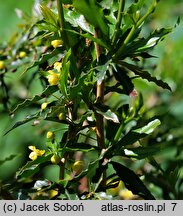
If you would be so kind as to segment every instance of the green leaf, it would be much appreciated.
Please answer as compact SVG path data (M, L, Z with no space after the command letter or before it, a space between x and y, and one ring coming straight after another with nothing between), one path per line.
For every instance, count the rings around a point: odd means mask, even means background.
M57 28L58 28L57 15L51 10L46 6L44 5L39 5L39 7L41 11L42 15L47 23L51 24L52 25Z
M149 147L144 147L130 148L124 149L122 153L126 155L127 157L139 159L139 160L142 159L146 158L155 154L159 152L160 150L160 148L156 146L157 147L153 147L149 146L151 147L147 146Z
M17 171L16 175L17 179L19 177L23 178L27 178L31 176L32 176L40 171L42 165L49 161L50 161L50 159L52 155L50 154L51 155L43 156L39 156L36 160L32 161L28 161L19 171Z
M78 96L81 97L81 90L83 87L85 81L89 75L87 74L81 74L79 78L79 79L78 83L70 88L70 96L71 100L73 100L77 98Z
M12 155L11 155L2 160L0 160L0 166L4 164L5 162L10 161L19 156L17 153L16 155L14 154Z
M108 165L106 164L104 165L102 165L97 168L95 172L95 174L92 178L92 182L95 183L99 183L101 177L103 173L107 168Z
M120 64L124 66L128 69L133 72L137 75L143 79L145 79L149 81L149 82L153 82L157 85L165 89L167 89L171 91L171 89L169 85L163 81L162 80L158 80L156 77L150 76L152 75L148 72L140 69L138 66L131 64L128 63L123 61L120 61Z
M129 132L120 140L116 143L111 146L111 148L109 148L108 153L109 157L111 157L115 155L118 155L119 152L123 154L124 148L122 147L129 145L131 145L143 138L147 136L146 134L142 134L131 131Z
M154 196L153 196L140 179L133 171L119 163L113 161L109 163L111 163L113 167L116 172L116 173L124 183L126 188L131 191L132 191L133 194L136 194L147 200L155 200Z
M118 66L116 66L115 68L114 66L113 73L117 81L120 81L118 82L122 85L123 89L123 92L128 95L133 91L134 87L134 86L131 79L130 78L127 73L126 69L124 68L122 68Z
M70 61L68 61L69 58L71 54L71 48L66 54L63 60L62 67L62 72L60 76L60 88L61 92L65 97L66 98L68 99L68 78L70 67Z
M145 0L139 0L135 3L131 4L127 11L129 14L133 14L137 12L137 11L141 9L144 4Z
M106 119L114 122L115 123L120 123L117 115L109 109L110 110L105 111L107 112L103 112L100 110L96 110L96 112L100 114Z
M131 145L153 132L156 127L160 125L160 121L158 119L154 119L156 120L152 121L145 126L141 128L136 129L129 132L121 139L116 143L114 144L109 148L108 149L106 153L107 156L106 157L110 158L116 155L125 155L124 146ZM137 151L134 155L134 157L136 153L138 153ZM135 152L135 149L134 150Z
M164 36L172 32L172 28L166 28L168 29L163 28L159 29L158 29L154 31L145 39L140 39L139 42L136 43L141 46L136 50L139 52L145 51L150 48L153 48L156 44L162 40L163 40Z
M78 27L78 26L85 31L91 34L94 34L94 30L93 26L89 25L89 24L86 20L84 16L75 11L72 11L67 9L66 12L65 16L64 16L67 22L68 22L74 27Z
M108 26L105 19L102 9L99 4L98 5L96 0L87 0L89 1L83 0L73 0L73 5L76 9L77 10L82 14L83 14L87 21L95 27L99 29L104 35L108 37L109 29L108 31Z
M69 146L62 148L57 149L61 152L75 152L77 151L86 152L86 153L91 151L96 150L99 148L97 147L89 144L83 143L76 143L72 144L71 146Z
M8 134L9 132L22 125L27 123L32 120L38 118L39 114L40 113L35 113L37 114L27 116L24 120L16 122L4 135L4 136Z
M31 99L27 99L23 102L19 104L15 107L16 108L12 110L11 113L12 114L21 108L23 108L32 104L44 98L47 98L55 92L58 91L58 87L56 86L48 86L40 95L36 95Z
M156 127L160 125L161 123L159 119L156 119L150 122L145 126L144 127L133 130L135 132L141 134L149 134L153 132L156 128Z
M80 33L78 32L73 30L65 29L65 31L67 31L71 32L75 34L77 34L85 38L89 39L89 40L94 42L107 49L110 50L110 45L108 44L104 40L97 38L96 38L89 33L84 33L86 34Z
M168 173L169 179L169 181L172 187L176 187L176 185L180 178L180 167L179 166L175 166L177 167L173 170L172 170Z
M99 157L95 160L89 163L87 168L81 172L81 173L74 177L71 181L76 182L77 182L83 177L87 175L90 179L90 176L92 179L93 173L95 173L97 166L98 168L99 161L103 159L104 155L105 152L102 152Z
M59 48L55 49L51 52L47 52L47 53L42 55L39 60L37 60L32 63L25 69L24 73L28 72L29 70L39 65L44 63L45 62L61 53L62 48ZM59 55L58 59L59 61L61 57Z
M125 58L129 56L137 55L143 52L150 50L155 46L161 41L162 41L165 36L166 35L172 32L172 28L166 28L168 29L162 28L154 31L146 38L141 38L137 40L135 40L138 35L139 34L137 34L135 38L131 38L134 40L129 41L132 43L127 44L126 49L125 47L122 54L121 52L121 58ZM140 28L138 28L139 30L139 32L136 29L137 33L141 33L140 32Z

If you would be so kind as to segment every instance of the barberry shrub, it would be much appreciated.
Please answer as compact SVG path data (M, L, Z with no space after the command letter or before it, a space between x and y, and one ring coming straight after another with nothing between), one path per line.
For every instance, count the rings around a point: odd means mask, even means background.
M22 13L25 23L22 28L22 32L16 35L7 46L3 47L3 55L1 52L0 70L1 84L7 93L4 98L4 108L9 109L12 116L24 109L30 109L34 107L35 112L14 124L6 134L11 137L11 131L31 121L36 129L42 121L46 125L50 121L49 128L43 128L42 133L45 137L45 144L37 146L29 146L29 157L27 162L16 174L16 190L12 185L10 196L15 197L17 191L30 199L104 199L131 199L136 198L155 199L148 186L130 167L139 160L147 159L150 164L158 169L158 165L153 157L161 148L160 144L149 145L142 140L151 135L161 123L159 119L154 117L145 122L143 118L144 109L141 91L135 89L136 81L142 79L154 83L161 88L171 90L168 84L157 78L146 68L144 62L148 62L149 58L154 58L150 51L171 32L172 28L165 28L148 30L147 25L157 6L158 0L149 1L141 0L136 1L124 0L78 0L45 0L39 5L35 4L38 11L28 18ZM21 77L32 77L26 80L28 88L35 79L43 91L31 98L27 98L12 107L5 80L9 73L16 73L21 71ZM48 166L56 166L59 177L56 181L45 180L42 170ZM141 170L141 175L145 175L145 170ZM20 189L26 185L24 192ZM27 185L31 187L26 191Z

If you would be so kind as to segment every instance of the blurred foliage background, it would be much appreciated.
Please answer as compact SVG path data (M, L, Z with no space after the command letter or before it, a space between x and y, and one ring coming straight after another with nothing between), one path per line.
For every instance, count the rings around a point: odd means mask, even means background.
M148 119L156 115L161 120L162 124L153 136L146 140L149 146L156 142L161 143L163 149L159 154L155 156L156 160L164 171L164 175L159 173L150 174L146 176L147 180L158 187L152 187L153 192L156 193L156 197L162 198L162 190L166 198L166 191L169 186L166 181L170 184L174 184L177 191L171 192L179 194L180 190L183 192L182 181L183 183L183 94L183 75L182 71L183 65L183 25L181 20L180 25L158 46L152 51L152 55L159 57L147 62L152 72L156 77L160 77L167 82L168 82L172 89L172 92L158 88L153 84L150 85L144 81L136 80L135 84L137 91L142 92L146 110L144 118ZM12 116L9 115L0 103L0 161L12 154L18 155L14 159L1 165L0 168L0 181L10 179L15 173L19 167L23 165L28 157L27 145L42 145L45 141L45 135L41 129L37 130L30 124L24 125L13 131L7 136L2 136L12 123L22 118L31 111L26 109L20 113L12 120ZM31 15L34 0L17 0L5 0L7 1L0 0L0 42L7 41L21 26L22 20L18 18L15 9L18 8ZM147 29L157 27L169 27L174 25L178 17L182 18L183 14L183 4L181 0L161 0L154 14L149 21ZM30 92L26 92L20 72L13 75L7 79L13 79L14 88L13 89L15 96L24 98L24 95L39 93L40 89L40 85L35 81L31 86ZM134 168L138 170L141 165L139 161L139 164L136 163ZM183 199L182 192L176 198ZM176 169L180 172L175 173ZM178 178L174 178L177 174ZM54 175L51 172L50 176ZM167 196L167 198L174 198Z

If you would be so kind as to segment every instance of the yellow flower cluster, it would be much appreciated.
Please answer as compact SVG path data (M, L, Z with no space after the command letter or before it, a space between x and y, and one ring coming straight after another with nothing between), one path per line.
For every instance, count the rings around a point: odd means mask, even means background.
M62 64L61 62L55 62L54 65L54 69L55 69L59 72L57 73L56 73L52 70L50 70L48 71L49 75L47 77L48 81L50 85L57 85L58 81L59 81L59 77L61 72Z
M53 71L51 70L47 71L49 72L49 76L48 74L47 78L50 85L56 85L58 82L59 78L59 74L57 74Z
M30 146L28 147L31 151L32 149L32 151L29 156L30 159L32 160L36 160L38 156L42 156L45 152L45 150L40 150L38 149L34 146Z

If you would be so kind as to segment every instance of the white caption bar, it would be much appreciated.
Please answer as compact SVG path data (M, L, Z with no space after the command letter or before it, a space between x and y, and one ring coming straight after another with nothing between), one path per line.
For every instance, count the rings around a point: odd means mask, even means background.
M70 200L66 201L58 200L53 201L41 200L36 200L32 201L32 200L26 201L14 200L10 201L0 200L0 216L8 215L6 216L18 215L33 216L40 215L38 216L46 215L57 216L62 215L67 216L84 216L88 215L103 216L116 216L120 215L131 216L136 215L141 216L154 216L158 215L165 216L163 215L170 216L176 216L183 215L183 201L177 200L165 201L167 200L155 201L150 200L146 201L137 201L129 200L131 201L117 200L113 201L107 200L99 200L95 201L85 200L72 201Z

